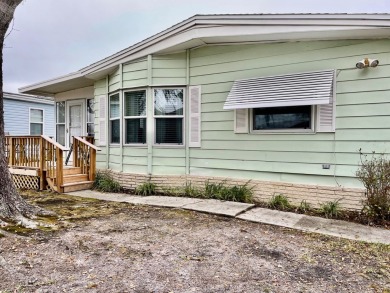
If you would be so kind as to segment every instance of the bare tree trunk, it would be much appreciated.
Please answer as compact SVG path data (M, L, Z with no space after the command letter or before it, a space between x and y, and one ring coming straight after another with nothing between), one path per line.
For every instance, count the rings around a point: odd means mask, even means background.
M0 82L0 220L9 221L19 221L26 217L31 217L37 214L42 214L42 210L40 208L29 205L18 193L15 187L11 176L8 169L8 162L6 162L5 151L4 113L3 92L3 73L2 69L3 61L3 48L5 35L12 19L15 10L22 0L0 0L0 41L1 45L0 60L1 69Z

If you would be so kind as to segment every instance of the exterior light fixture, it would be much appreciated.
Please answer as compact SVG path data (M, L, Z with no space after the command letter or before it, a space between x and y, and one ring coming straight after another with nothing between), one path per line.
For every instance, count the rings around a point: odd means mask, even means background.
M379 63L380 62L376 59L374 59L364 58L364 59L360 61L356 64L356 68L361 69L369 67L377 67Z

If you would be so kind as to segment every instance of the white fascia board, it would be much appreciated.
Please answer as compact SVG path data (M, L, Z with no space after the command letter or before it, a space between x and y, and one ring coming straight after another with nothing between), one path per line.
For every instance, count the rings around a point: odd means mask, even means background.
M81 72L75 72L66 75L51 79L41 82L33 84L23 87L19 88L19 92L22 93L33 91L38 88L49 86L55 83L58 83L67 81L72 80L79 77L84 77L79 73Z
M328 20L301 20L297 21L285 20L272 21L262 20L241 20L233 21L231 19L223 21L219 20L209 21L198 20L181 27L174 31L167 32L148 39L120 52L80 70L82 74L86 75L123 63L165 50L169 48L198 38L200 40L205 37L231 35L231 37L235 36L254 34L261 34L266 35L290 32L306 32L335 31L345 31L345 38L350 38L349 31L358 30L374 30L384 28L390 28L390 19L386 21L379 21L375 20L362 24L362 20L355 19L351 22L350 20L341 20L330 24ZM276 35L271 39L276 40L278 36ZM322 39L317 36L316 39Z

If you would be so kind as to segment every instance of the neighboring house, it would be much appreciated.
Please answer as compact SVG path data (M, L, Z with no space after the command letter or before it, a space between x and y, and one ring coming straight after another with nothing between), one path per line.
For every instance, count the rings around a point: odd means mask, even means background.
M281 193L298 203L303 199L315 204L342 198L341 205L358 208L364 190L355 175L360 160L359 149L366 153L390 152L390 14L287 14L249 15L197 15L145 40L69 75L21 88L22 93L54 95L57 107L57 137L68 145L71 135L95 134L96 144L102 149L97 158L98 169L110 169L125 187L133 187L149 179L160 185L183 185L187 179L194 184L203 184L207 180L227 180L236 184L251 180L257 197L264 200L275 194ZM355 65L364 58L379 59L379 67L359 69Z
M53 136L55 135L54 102L53 98L4 92L3 96L4 100L4 113L5 133L11 135L17 136L18 135L42 135Z

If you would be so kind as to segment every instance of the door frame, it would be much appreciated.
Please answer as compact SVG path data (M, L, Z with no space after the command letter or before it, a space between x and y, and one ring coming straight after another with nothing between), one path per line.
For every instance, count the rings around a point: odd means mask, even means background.
M86 99L78 99L76 100L70 100L66 101L66 113L65 140L65 145L66 147L70 147L71 143L69 135L70 117L70 107L73 106L77 105L81 105L81 136L85 135L86 131Z

